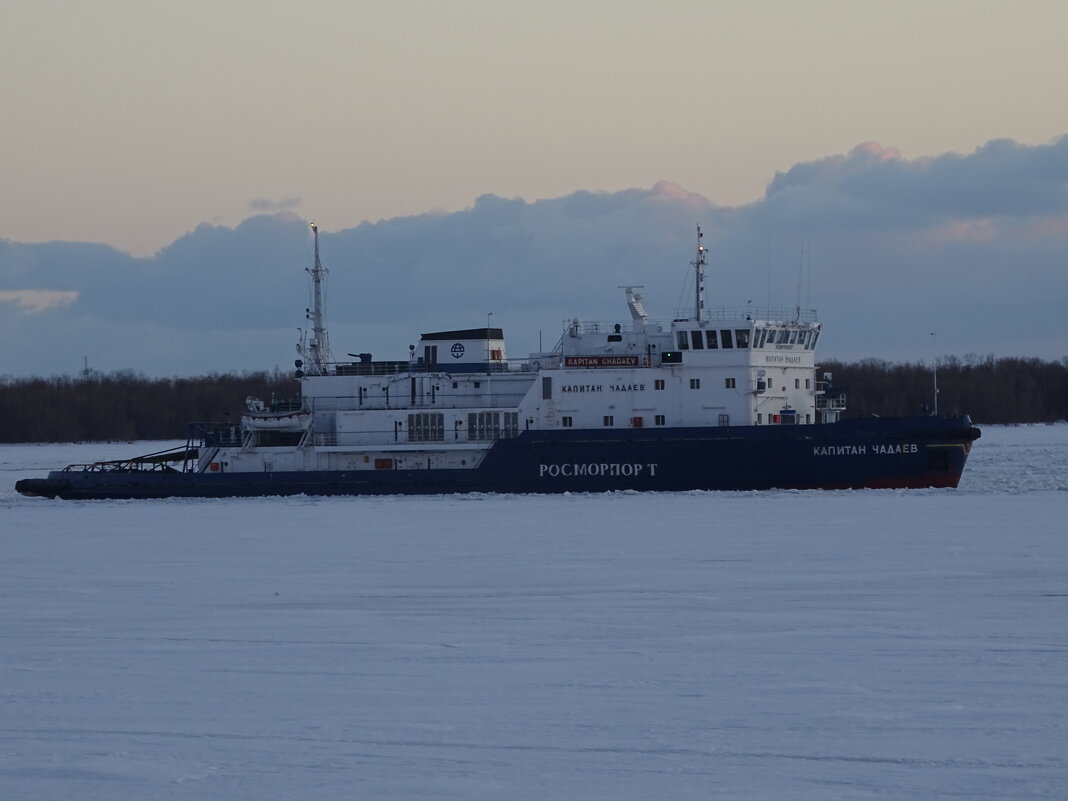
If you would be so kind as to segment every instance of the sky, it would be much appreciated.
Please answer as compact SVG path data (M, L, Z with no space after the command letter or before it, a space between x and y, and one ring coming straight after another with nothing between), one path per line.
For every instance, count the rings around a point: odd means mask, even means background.
M730 275L746 269L753 285L804 286L825 315L834 311L825 301L862 308L870 296L888 301L887 270L925 277L924 294L893 296L899 317L882 308L877 323L900 328L881 340L864 329L865 313L838 309L835 356L907 359L971 352L1058 358L1068 352L1064 327L1035 317L1054 289L1066 297L1064 145L1068 112L1053 88L1068 69L1062 38L1068 7L1059 2L629 2L307 2L29 2L6 0L0 41L0 332L6 336L0 374L66 372L90 360L101 368L163 373L264 367L286 362L281 333L302 324L280 262L301 281L309 247L304 222L318 221L339 290L350 289L338 272L370 264L400 279L409 269L450 276L434 296L402 291L389 319L373 319L393 297L377 298L372 315L348 294L330 313L345 337L392 349L450 309L483 318L492 310L525 331L512 350L536 347L531 330L553 339L564 316L587 316L608 289L640 279L668 285L653 316L671 316L696 223L708 227L728 289L757 293ZM557 286L522 309L532 268L549 280L572 280L578 262L589 286ZM509 224L528 250L500 248L490 206L518 214ZM576 207L601 199L596 225ZM170 309L167 291L187 290L181 310ZM198 304L215 293L233 300L227 308ZM975 325L978 312L999 314L1000 324ZM673 208L674 214L649 213L650 197Z

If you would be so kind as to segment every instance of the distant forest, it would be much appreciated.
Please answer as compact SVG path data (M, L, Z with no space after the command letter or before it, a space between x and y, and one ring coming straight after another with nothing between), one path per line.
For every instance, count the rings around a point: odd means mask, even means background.
M249 396L282 400L297 397L300 385L288 374L277 373L215 374L189 378L153 379L129 372L43 378L0 378L0 442L61 442L184 439L188 422L237 422ZM1057 362L1026 358L967 357L960 359L952 357L938 361L939 414L967 413L978 423L1021 424L1068 420L1068 358ZM932 366L919 363L894 363L871 359L855 363L821 362L818 377L831 373L833 390L847 393L848 417L909 415L929 412L933 406L934 378Z

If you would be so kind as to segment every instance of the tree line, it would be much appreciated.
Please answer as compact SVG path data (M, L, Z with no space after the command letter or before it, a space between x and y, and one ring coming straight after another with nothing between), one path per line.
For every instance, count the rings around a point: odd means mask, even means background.
M1047 423L1068 420L1068 358L1056 361L1014 357L999 358L970 355L963 358L947 357L932 363L893 363L876 359L867 359L856 363L822 362L817 371L819 379L830 372L834 389L846 393L848 407L847 416L895 416L933 413L935 406L935 387L937 382L937 410L939 415L969 414L976 423L999 424Z
M299 385L292 376L277 371L239 374L214 374L185 378L150 378L130 372L95 373L45 378L0 378L0 442L59 442L180 439L186 435L188 422L238 422L247 396L283 400L299 397ZM847 395L847 416L894 416L933 413L934 387L937 372L938 414L970 414L976 423L1022 424L1068 420L1068 358L1053 362L1032 358L1003 358L967 356L942 358L936 364L896 363L868 358L857 363L821 362L816 375L821 381L830 372L833 390Z
M90 372L73 377L13 378L0 379L0 442L63 442L183 439L191 422L238 422L247 397L288 399L299 396L299 383L290 376L276 371L239 374L211 374L197 377L156 379L129 372L105 374Z

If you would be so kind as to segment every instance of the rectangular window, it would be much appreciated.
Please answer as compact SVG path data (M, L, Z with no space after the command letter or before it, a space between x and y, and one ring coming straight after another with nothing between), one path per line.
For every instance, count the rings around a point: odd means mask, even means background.
M439 442L444 441L444 415L440 413L410 413L408 417L408 442Z
M700 378L690 378L689 383L690 389L700 389Z
M728 414L718 414L718 423L721 427L730 425L730 420Z
M761 425L763 421L762 418L762 413L758 412L757 415L757 425Z
M757 330L756 335L756 340L753 348L761 349L764 347L765 339L767 333L767 329L762 328Z
M665 380L661 379L654 379L654 390L665 390Z
M735 339L736 347L739 348L744 349L749 347L750 335L750 331L747 329L737 329L735 332Z
M718 345L717 332L714 330L708 330L706 333L707 345L709 349L717 349Z
M679 350L685 350L689 348L689 342L686 331L676 331L677 345Z
M778 332L777 344L787 344L789 337L789 332L787 329L783 329Z
M820 331L814 331L809 344L808 349L813 350L816 348L816 344L820 335Z
M548 400L552 398L552 377L542 377L542 394L543 400Z
M561 427L573 427L573 418L569 416L565 416L561 418Z
M733 347L732 340L732 334L731 330L720 330L721 339L720 344L723 349L728 349Z
M693 349L703 349L704 339L703 332L699 330L690 331Z
M811 379L807 378L805 380L805 388L807 389L811 389Z
M614 426L614 417L609 415L603 416L603 425L606 427L610 427Z
M666 421L665 415L655 415L654 421L656 426L661 426L665 425Z
M500 412L477 412L468 414L468 441L489 441L497 439L501 432L500 417Z
M800 379L795 379L795 389L799 389L800 387Z
M732 377L733 378L725 378L725 388L732 389L736 388L736 379Z

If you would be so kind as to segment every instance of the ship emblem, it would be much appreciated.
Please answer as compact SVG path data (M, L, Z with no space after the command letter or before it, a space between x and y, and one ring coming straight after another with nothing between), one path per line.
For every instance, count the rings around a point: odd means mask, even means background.
M463 343L454 343L451 347L451 354L454 358L459 359L464 355L465 349Z

